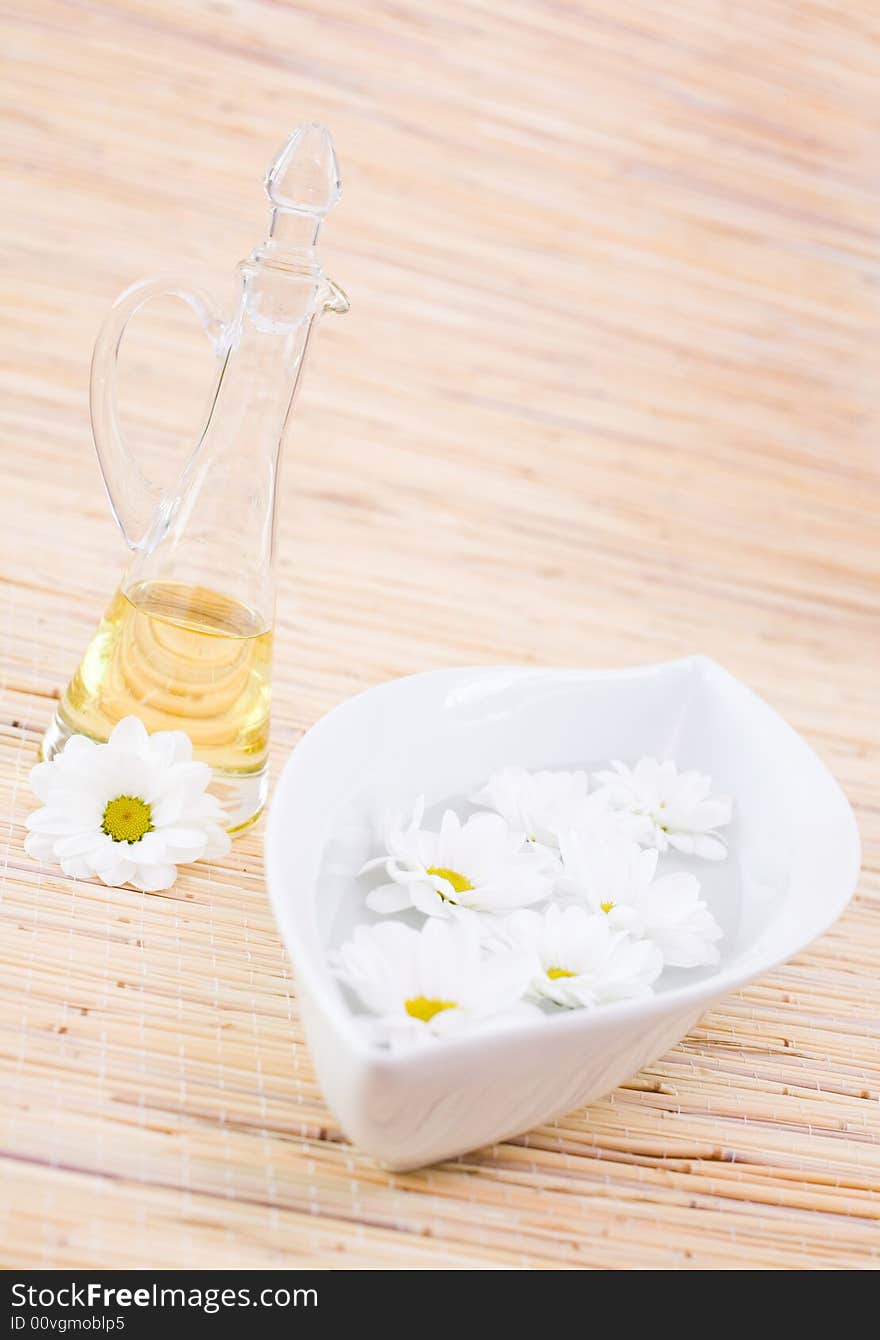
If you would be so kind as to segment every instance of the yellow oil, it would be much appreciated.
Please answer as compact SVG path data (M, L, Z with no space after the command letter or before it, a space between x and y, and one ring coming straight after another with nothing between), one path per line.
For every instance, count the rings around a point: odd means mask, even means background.
M192 739L196 756L217 771L248 774L265 768L268 744L272 634L247 607L210 589L177 583L146 582L116 594L59 705L58 716L62 727L104 741L121 718L136 714L150 731L183 729Z

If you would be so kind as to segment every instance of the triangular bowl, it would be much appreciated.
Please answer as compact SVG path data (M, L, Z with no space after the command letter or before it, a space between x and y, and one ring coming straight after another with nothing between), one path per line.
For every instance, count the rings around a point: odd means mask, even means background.
M850 807L836 782L811 749L765 702L707 657L697 657L616 672L511 667L440 670L388 682L341 704L309 731L287 761L274 795L266 838L267 881L276 918L295 969L298 999L320 1084L345 1133L391 1169L417 1167L514 1135L601 1096L656 1058L690 1029L713 1001L799 951L837 919L853 892L860 864L859 836ZM647 999L538 1017L501 1031L480 1033L405 1052L382 1050L370 1042L328 966L327 952L365 918L364 883L355 874L369 854L378 814L387 807L406 809L420 793L435 805L465 797L495 769L512 763L531 768L595 767L612 757L631 761L644 754L674 758L679 766L711 773L717 790L734 796L735 810L727 862L695 862L706 897L725 930L718 968L664 974L660 989Z

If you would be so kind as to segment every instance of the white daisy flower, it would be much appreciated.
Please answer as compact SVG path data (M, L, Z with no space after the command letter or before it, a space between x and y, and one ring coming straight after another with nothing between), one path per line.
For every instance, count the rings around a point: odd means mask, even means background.
M568 1007L590 1007L649 994L663 967L663 955L649 939L637 940L613 928L608 917L590 912L580 905L573 904L566 907L552 905L543 912L528 910L516 912L506 919L503 933L510 945L533 957L533 973L530 989L531 995Z
M177 877L177 865L227 853L231 842L222 827L223 815L217 799L205 793L212 776L208 765L192 761L192 744L185 732L159 732L150 736L139 719L131 716L120 721L105 745L75 734L52 762L38 764L31 772L31 786L43 805L25 821L29 830L24 846L30 856L44 863L59 863L65 874L79 878L97 877L110 887L129 883L146 892L169 888Z
M635 840L650 836L651 826L644 818L612 807L603 792L590 793L588 775L582 771L529 771L520 767L510 766L493 773L486 784L471 797L471 802L499 813L513 830L524 832L531 841L558 850L560 834L573 830L590 830L611 827Z
M654 846L662 852L671 847L683 853L696 855L709 859L725 859L726 844L716 830L730 822L732 815L732 800L725 796L711 796L711 778L696 771L679 772L672 761L661 762L651 757L643 757L631 768L618 761L612 762L612 769L595 773L595 779L612 807L650 820L649 839L642 844Z
M543 900L551 892L553 876L552 862L547 852L528 844L522 832L513 832L499 815L486 813L472 815L463 824L452 810L445 812L438 832L420 828L425 804L420 800L409 823L404 827L395 816L386 823L385 854L366 863L361 873L383 865L390 882L373 889L366 898L368 908L379 913L396 913L412 906L428 915L450 916L463 910L486 912L513 909Z
M606 914L610 928L656 944L668 966L689 967L716 964L720 957L716 942L723 932L700 895L699 881L690 873L670 873L654 879L659 855L656 849L641 850L635 843L612 840L595 834L571 833L562 840L563 875L558 886L560 893L585 904L591 912Z
M337 976L355 993L369 1012L378 1017L380 1035L392 1042L408 1042L451 1035L498 1020L503 1013L509 1022L528 985L532 967L530 956L508 949L488 954L482 949L477 919L440 920L431 917L418 931L396 920L356 928L352 939L330 958Z

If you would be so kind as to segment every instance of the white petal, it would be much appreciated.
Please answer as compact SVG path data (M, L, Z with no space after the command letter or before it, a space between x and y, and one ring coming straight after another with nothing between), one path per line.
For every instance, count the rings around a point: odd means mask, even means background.
M417 932L400 922L384 922L374 926L358 926L351 941L347 942L332 959L334 969L359 997L369 1011L383 1016L399 1014L405 1022L409 1018L402 1007L405 999L418 994L415 952L419 937Z
M408 891L405 886L394 883L389 883L378 887L367 893L366 904L369 909L377 913L383 914L399 912L411 906L412 902Z
M457 1005L437 1012L429 1022L427 1030L430 1034L438 1038L445 1037L459 1033L466 1029L470 1021L468 1013Z
M117 752L139 754L147 748L149 738L145 727L138 717L132 716L126 716L116 725L109 738L109 743ZM72 737L72 740L81 737Z
M643 933L643 917L637 907L625 904L615 904L606 914L609 926L616 931L622 931L638 936Z
M137 842L126 844L123 848L133 861L149 864L167 860L166 847L162 830L146 832Z
M77 819L83 823L99 827L102 819L104 802L96 796L94 786L85 780L72 785L66 780L51 789L49 801L43 810L53 812L66 819Z
M135 863L128 859L120 858L116 862L107 865L95 872L104 884L110 887L120 887L129 881L135 870Z
M144 797L164 815L167 811L167 821L172 822L193 811L208 813L212 817L219 817L219 802L205 793L212 780L212 773L207 764L191 762L175 764L166 770L155 770L155 781L151 795ZM171 807L176 807L175 812L171 813Z
M727 856L727 846L719 836L707 834L669 833L669 845L683 853L696 855L704 859L715 860L724 860Z
M82 821L76 817L70 817L63 810L57 809L53 806L45 806L27 816L24 824L30 832L41 832L58 836L68 835L80 831L82 827Z
M450 917L452 913L452 905L444 901L429 882L422 880L411 882L408 887L411 902L419 911L428 916Z
M136 869L128 878L128 882L132 883L135 887L145 892L155 892L169 888L175 883L177 876L177 867L173 864L144 864L138 863Z
M107 835L101 833L96 836L93 850L89 858L98 874L104 869L109 869L115 866L119 861L127 859L130 848L128 843L117 843Z
M506 1010L513 1006L525 993L533 976L534 960L532 954L509 952L495 954L486 959L478 970L478 991L473 997L468 992L468 1005L472 1002L479 1013L494 1013L502 1009Z
M183 788L165 791L157 798L150 801L153 823L157 828L175 824L179 821L184 807L185 797Z
M55 855L54 838L38 832L32 832L27 834L24 841L24 849L31 858L41 863L50 864L55 863Z
M164 731L157 732L150 737L149 746L151 759L164 769L178 763L189 763L192 759L192 743L188 735L182 731Z
M470 918L470 924L435 917L429 919L422 929L416 949L420 992L428 998L451 1000L457 1004L461 1002L462 982L479 961L479 931Z
M183 787L188 794L194 796L203 793L212 780L211 770L208 764L197 761L175 763L168 773L169 786Z
M97 742L84 735L77 734L70 737L66 743L60 755L48 766L53 766L57 762L61 761L68 770L73 765L77 766L89 759L93 760L99 747Z
M204 827L171 826L162 828L158 834L169 858L177 863L187 863L199 860L204 852L206 844L206 836Z
M66 858L86 856L96 848L101 834L93 830L84 833L79 832L66 837L56 839L55 844L56 859L61 860Z
M97 779L93 784L96 795L99 791L105 803L122 795L139 797L147 803L151 803L156 784L157 770L143 757L131 753L124 755L113 753L107 757L107 766L99 783Z
M384 853L383 855L373 858L364 863L358 871L358 875L362 875L384 866L388 863L388 856Z
M673 967L691 968L702 966L716 966L720 961L720 952L716 945L697 936L682 935L663 942L660 946L665 963Z
M61 867L65 875L79 879L91 878L94 873L89 864L85 859L78 857L70 857L64 859L61 863Z
M229 834L222 828L217 825L207 825L205 835L205 848L201 859L215 860L223 857L228 854L231 848L231 839Z
M40 762L31 769L29 779L31 788L37 796L44 804L48 801L50 792L53 784L57 778L58 774L55 767L54 762Z

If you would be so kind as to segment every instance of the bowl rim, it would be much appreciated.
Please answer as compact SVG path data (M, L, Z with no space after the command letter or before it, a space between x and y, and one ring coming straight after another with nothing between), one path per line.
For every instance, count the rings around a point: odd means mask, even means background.
M570 1031L588 1034L609 1022L633 1019L656 1020L682 1007L707 1005L800 953L831 927L852 899L861 869L861 842L856 820L847 797L833 774L809 743L764 699L708 655L696 653L682 657L618 668L598 668L504 663L445 667L392 678L362 690L330 708L303 735L287 755L270 804L264 838L265 877L276 924L297 978L302 978L308 994L341 1032L346 1042L363 1062L386 1073L411 1066L417 1058L450 1059L511 1038L528 1043ZM839 895L828 900L828 915L808 938L792 935L788 947L752 963L731 967L660 993L612 1003L595 1010L570 1010L475 1030L439 1040L436 1046L393 1049L377 1046L356 1026L356 1017L328 986L329 966L313 963L314 954L301 930L293 900L287 898L273 874L286 795L302 767L325 734L344 717L362 710L365 702L382 699L400 685L417 681L446 681L497 676L595 681L631 678L683 670L697 670L731 683L772 716L808 753L840 799L846 828L845 875L838 883Z

